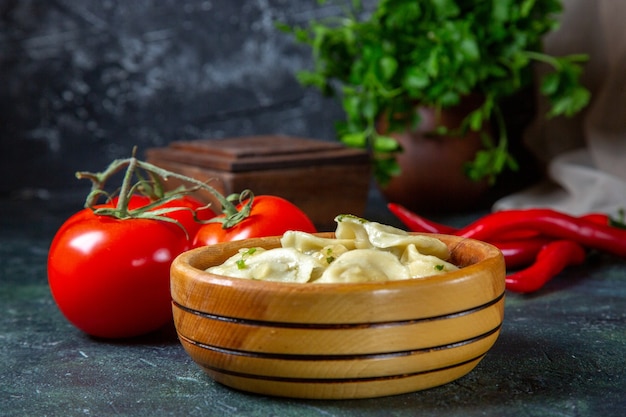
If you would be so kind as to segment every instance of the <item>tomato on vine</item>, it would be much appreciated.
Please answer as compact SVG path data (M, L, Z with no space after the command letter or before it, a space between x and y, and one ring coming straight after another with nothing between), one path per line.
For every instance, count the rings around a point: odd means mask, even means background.
M89 335L105 338L124 338L137 336L157 330L172 320L169 280L169 268L174 258L191 247L192 239L202 222L215 217L216 213L187 193L201 187L208 189L227 204L227 199L203 183L161 169L149 164L133 158L115 161L102 173L79 172L76 176L92 180L92 189L87 198L84 208L67 219L54 236L48 253L48 281L53 298L68 321ZM169 193L162 192L160 181L170 176L191 182L196 188L179 190ZM109 195L104 189L107 180L126 166L126 172L118 195ZM104 195L108 201L97 205L97 200ZM136 175L140 180L133 184Z
M217 217L211 222L202 225L195 236L193 243L194 247L210 245L222 242L240 240L256 237L279 236L290 230L295 230L310 233L315 233L316 229L309 217L300 209L292 203L280 197L268 195L259 195L243 201L236 208L238 213L245 212L247 205L251 203L248 214L242 219L237 219L231 224L227 213Z
M80 172L76 176L92 180L92 189L86 200L85 208L72 216L59 228L51 244L48 257L48 280L52 295L62 313L75 326L90 335L103 338L125 338L137 336L157 330L172 320L170 285L170 265L176 256L192 248L194 240L203 239L206 244L213 242L207 236L220 241L281 234L288 230L315 232L314 226L305 214L293 204L279 197L269 196L256 197L248 190L236 195L226 197L205 183L138 160L134 157L115 161L102 173ZM213 194L221 204L222 216L188 195L199 189L204 189ZM106 181L124 167L126 171L119 193L111 195L104 190ZM165 193L160 184L170 176L194 186ZM98 205L97 200L104 196L108 200Z

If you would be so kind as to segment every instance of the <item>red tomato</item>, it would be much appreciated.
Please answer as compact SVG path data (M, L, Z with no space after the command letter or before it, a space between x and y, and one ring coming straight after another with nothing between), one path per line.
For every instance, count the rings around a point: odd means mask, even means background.
M52 294L60 310L69 321L84 332L97 337L110 338L121 338L137 336L156 330L172 320L169 269L174 258L191 247L191 240L177 224L151 219L118 219L94 214L91 209L84 209L70 217L59 229L52 242L48 257L48 279ZM180 222L192 232L197 228L191 214L185 210L167 215L177 214L181 216ZM147 203L147 198L134 195L129 204L131 208ZM185 206L178 200L171 205ZM112 207L112 203L99 207Z
M216 244L220 242L233 241L256 237L279 236L290 230L294 230L312 233L316 232L315 227L307 215L292 203L280 197L264 195L254 197L250 215L242 221L234 226L224 230L221 223L211 223L201 226L193 242L194 247ZM239 210L243 203L238 206Z

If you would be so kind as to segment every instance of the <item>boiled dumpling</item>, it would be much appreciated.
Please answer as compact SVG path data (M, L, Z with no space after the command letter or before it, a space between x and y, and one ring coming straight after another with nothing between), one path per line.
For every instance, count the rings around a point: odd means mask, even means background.
M232 277L259 280L305 283L319 275L324 267L314 258L300 252L293 248L278 248L267 250L260 248L243 249L220 265L208 268L207 271L215 274Z
M402 264L396 256L388 252L381 251L370 249L357 249L344 253L328 266L319 279L313 282L320 283L345 283L386 281L390 280L407 279L410 277L408 268Z
M337 239L342 239L353 240L356 248L363 249L372 247L367 231L364 226L369 221L352 215L340 215L335 218L337 225L335 235Z
M369 221L350 215L343 215L336 218L338 224L336 234L338 238L353 239L357 241L356 246L360 248L372 247L381 249L390 250L400 257L408 245L413 244L421 254L432 255L442 259L448 259L450 255L447 245L440 240L433 237L422 235L412 235L403 230L391 226Z
M402 264L407 266L411 278L418 278L433 275L441 274L456 270L458 269L458 267L433 255L425 255L419 252L414 244L409 244L399 260Z
M334 239L297 231L288 231L280 238L281 247L273 249L251 248L242 249L221 265L208 268L207 271L226 276L259 280L304 283L309 282L324 283L373 282L416 278L434 275L458 269L456 266L446 261L450 255L448 248L445 243L436 238L423 235L410 234L400 229L367 220L351 215L336 216L337 227Z
M340 245L344 246L347 250L355 249L354 241L349 239L345 239L325 238L308 233L299 231L286 231L280 241L282 247L289 247L294 248L303 253L310 253L320 251L326 247L331 246Z
M323 265L327 266L344 253L355 248L353 240L345 239L324 238L300 231L287 231L281 239L281 246L294 248L300 252L313 257Z

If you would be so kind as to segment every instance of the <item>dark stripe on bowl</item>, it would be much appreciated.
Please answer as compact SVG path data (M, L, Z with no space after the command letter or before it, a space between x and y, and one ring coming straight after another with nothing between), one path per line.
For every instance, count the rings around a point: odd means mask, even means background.
M261 359L278 359L285 360L306 361L335 360L339 361L344 360L367 360L400 357L426 353L434 351L439 351L459 347L473 343L497 333L501 328L501 324L494 328L480 335L464 340L448 344L419 349L393 352L369 354L331 355L324 355L320 354L316 355L287 354L271 353L264 353L223 348L206 344L189 338L179 334L179 337L191 344L203 349L234 356L243 356Z
M464 310L443 315L414 319L384 322L364 323L303 323L281 322L268 321L248 319L231 317L216 315L200 311L184 306L173 300L173 305L181 310L194 315L213 320L246 325L270 327L313 329L345 329L368 328L395 326L400 326L422 322L449 319L471 314L490 307L496 304L504 298L505 292L488 302L479 306Z
M458 363L439 368L402 374L379 376L356 378L303 378L279 377L250 374L230 371L205 365L201 366L210 371L222 374L243 378L280 382L303 383L317 383L326 384L339 383L343 384L348 383L382 381L409 378L421 375L446 371L464 366L474 362L479 362L486 354L485 353Z

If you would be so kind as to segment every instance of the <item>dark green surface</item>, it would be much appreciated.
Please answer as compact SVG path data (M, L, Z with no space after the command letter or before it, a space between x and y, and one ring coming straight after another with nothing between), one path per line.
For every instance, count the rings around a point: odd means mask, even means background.
M532 296L508 295L505 320L500 338L485 358L470 374L448 385L416 393L369 400L307 401L264 397L238 392L213 382L186 355L171 328L138 340L112 343L92 339L70 326L57 309L48 290L46 278L46 259L48 246L54 232L68 214L80 206L80 201L70 196L63 200L0 201L1 228L0 253L0 416L309 416L576 416L624 416L626 402L626 261L604 256L594 256L583 266L568 270L550 283L546 289ZM368 214L369 219L393 223L380 200L373 197ZM448 221L461 222L468 219L456 218Z

